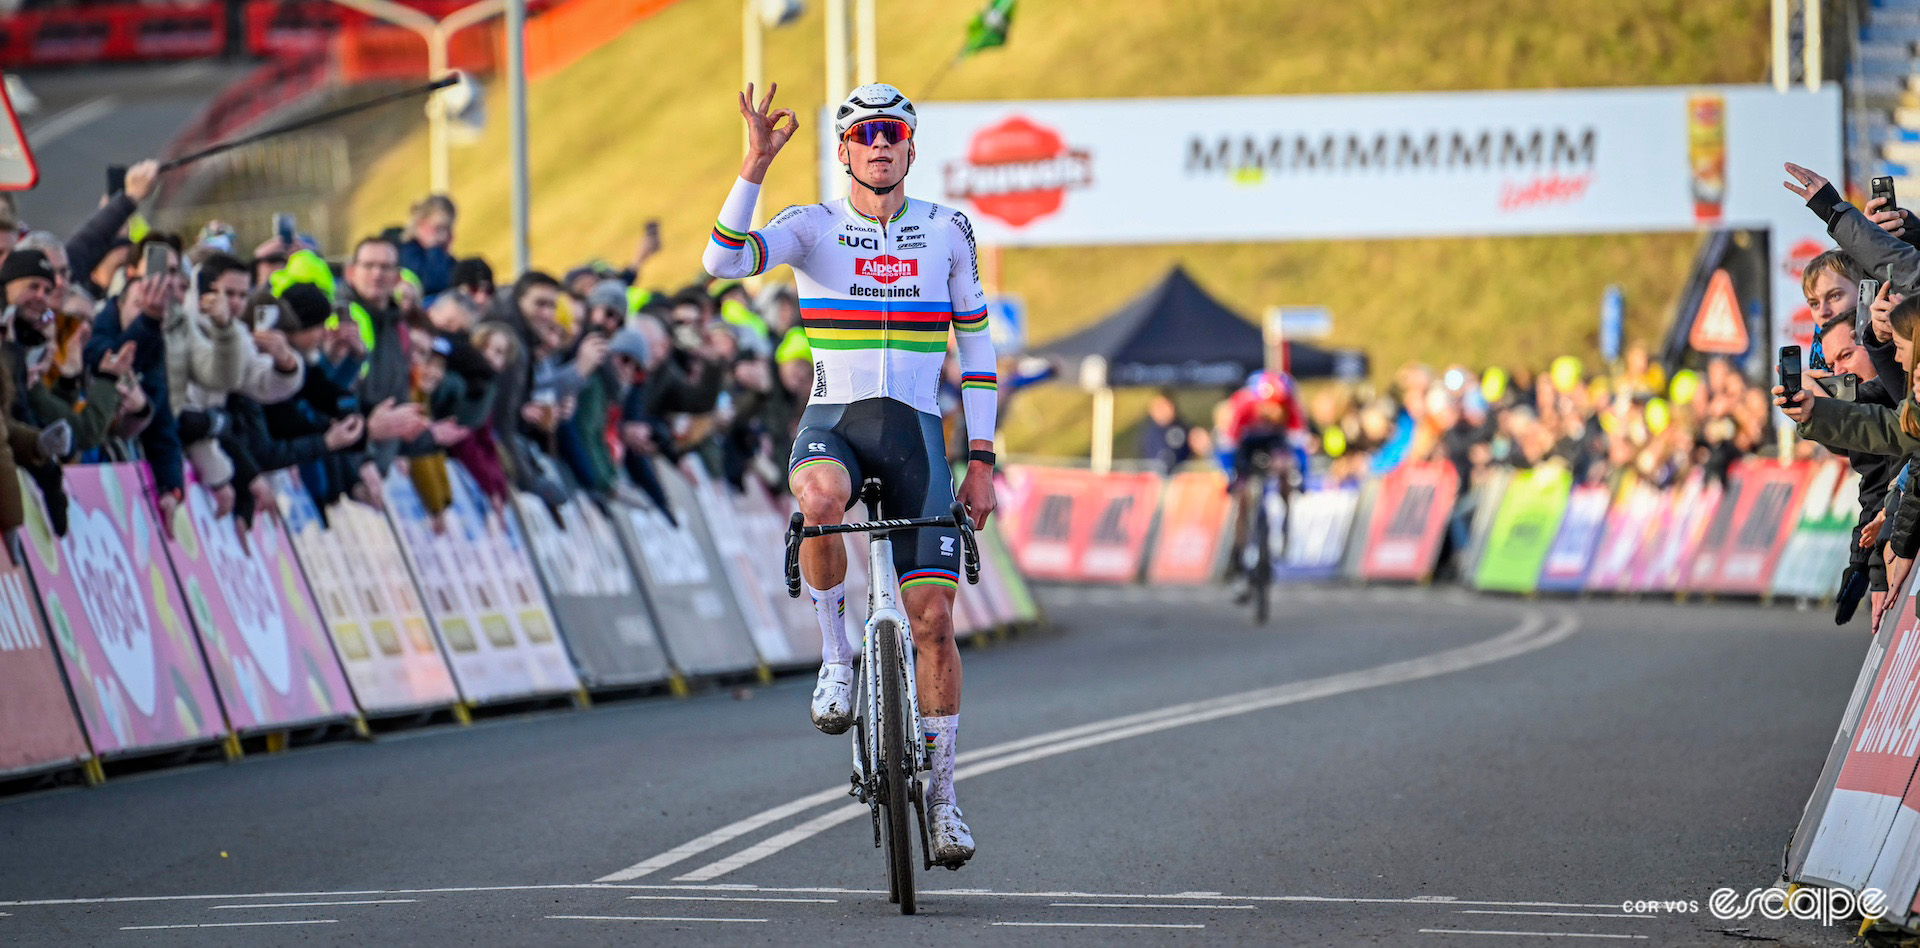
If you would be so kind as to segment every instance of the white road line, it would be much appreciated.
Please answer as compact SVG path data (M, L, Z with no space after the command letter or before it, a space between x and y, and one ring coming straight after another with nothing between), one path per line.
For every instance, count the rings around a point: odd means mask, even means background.
M0 907L35 907L274 898L312 898L358 896L473 894L546 891L685 892L744 894L757 893L825 895L883 895L883 889L823 886L805 887L765 887L738 883L703 885L562 883L552 884L433 887L388 889L96 897L0 901ZM1207 892L1155 893L1125 893L1060 890L1020 892L961 887L923 891L921 895L1029 899L1220 899L1228 901L1302 903L1473 906L1499 906L1523 908L1609 909L1621 905L1619 900L1608 903L1573 903L1524 900L1474 900L1440 896L1392 897L1340 897L1309 895L1254 895Z
M837 903L838 899L826 898L794 898L730 896L690 896L648 895L633 895L626 897L631 900L688 901L767 903L799 903L830 904Z
M655 921L709 923L765 923L768 919L738 918L650 916L601 916L579 915L551 915L546 919L563 920L634 921Z
M1458 914L1476 914L1532 916L1570 917L1623 918L1646 919L1656 918L1659 916L1648 914L1628 914L1619 912L1607 913L1556 912L1544 911L1488 910L1461 910Z
M845 797L847 790L843 787L819 792L767 810L748 818L728 825L622 870L597 878L595 882L606 883L624 882L642 877L723 844L768 824Z
M112 112L119 104L118 96L108 95L72 106L50 117L27 130L26 135L32 148L39 149L80 128Z
M1621 939L1648 939L1648 935L1632 934L1521 931L1443 929L1421 928L1420 933L1462 934L1500 936L1546 937Z
M1117 725L1137 715L1086 725L1074 730L1098 730L1073 739L1056 741L955 770L955 781L1083 749L1157 732L1341 694L1432 677L1496 662L1548 646L1572 636L1578 624L1569 613L1547 627L1544 618L1535 612L1510 631L1481 642L1417 658L1311 680L1255 690L1146 714L1154 719L1128 727ZM683 882L706 882L768 857L832 827L868 813L866 806L851 803L722 859L675 878ZM1196 709L1170 715L1165 714L1189 708Z
M599 878L595 882L622 882L640 878L776 821L845 796L845 788L834 788L813 794L725 826L630 867ZM1152 710L1052 731L959 754L955 762L963 766L978 760L1151 721L1160 720L1222 706L1233 706L1274 689L1261 689ZM841 808L819 828L824 829L852 818L849 810ZM713 877L704 869L679 877L680 881L702 881ZM1540 619L1533 614L1509 635Z
M1126 908L1232 910L1254 910L1254 905L1177 904L1165 903L1079 902L1051 902L1048 907Z
M236 909L307 907L343 905L375 905L416 903L416 899L377 899L375 900L328 901L228 904L211 906L211 910Z
M1098 928L1155 929L1205 929L1205 924L1137 923L1062 922L991 922L991 926L1020 927L1075 927Z
M315 920L295 920L207 923L123 926L119 930L126 931L190 929L212 928L306 925L338 923L336 919L319 919Z

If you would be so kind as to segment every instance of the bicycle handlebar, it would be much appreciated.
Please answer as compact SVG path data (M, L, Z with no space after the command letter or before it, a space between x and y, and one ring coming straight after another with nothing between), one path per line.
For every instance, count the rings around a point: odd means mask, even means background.
M952 527L959 532L963 547L963 567L969 584L978 584L980 568L978 546L971 521L963 505L956 501L952 504L948 516L870 521L866 522L805 526L803 514L796 512L791 515L786 535L785 568L789 598L798 598L801 586L798 556L802 540L834 535L869 532L890 532L914 529Z

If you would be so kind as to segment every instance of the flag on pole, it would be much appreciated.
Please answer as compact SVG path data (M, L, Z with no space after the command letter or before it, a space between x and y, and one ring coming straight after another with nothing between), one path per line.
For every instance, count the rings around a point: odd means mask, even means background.
M966 42L961 54L963 56L1005 44L1017 0L990 0L987 6L977 14L968 26Z

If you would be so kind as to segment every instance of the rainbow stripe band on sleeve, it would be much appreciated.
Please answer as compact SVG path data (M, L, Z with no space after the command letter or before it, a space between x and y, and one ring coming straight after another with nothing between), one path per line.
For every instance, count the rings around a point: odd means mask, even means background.
M904 590L923 585L938 586L958 591L958 574L953 571L936 568L923 568L910 571L902 576L900 587Z
M766 249L764 239L756 232L738 232L717 221L711 238L714 243L726 249L737 250L744 246L750 248L753 264L749 275L757 275L765 269Z
M985 331L988 327L986 307L982 306L973 310L953 313L952 322L957 330L967 332Z
M963 373L961 386L963 391L970 390L997 390L997 373Z

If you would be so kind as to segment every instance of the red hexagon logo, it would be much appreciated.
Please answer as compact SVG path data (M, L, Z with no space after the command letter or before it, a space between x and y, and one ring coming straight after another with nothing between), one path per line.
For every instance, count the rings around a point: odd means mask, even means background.
M1061 209L1067 191L1092 184L1092 158L1088 151L1070 149L1057 132L1018 115L979 130L972 138L965 161L950 162L944 167L945 189L948 199L966 199L980 212L1018 229Z

